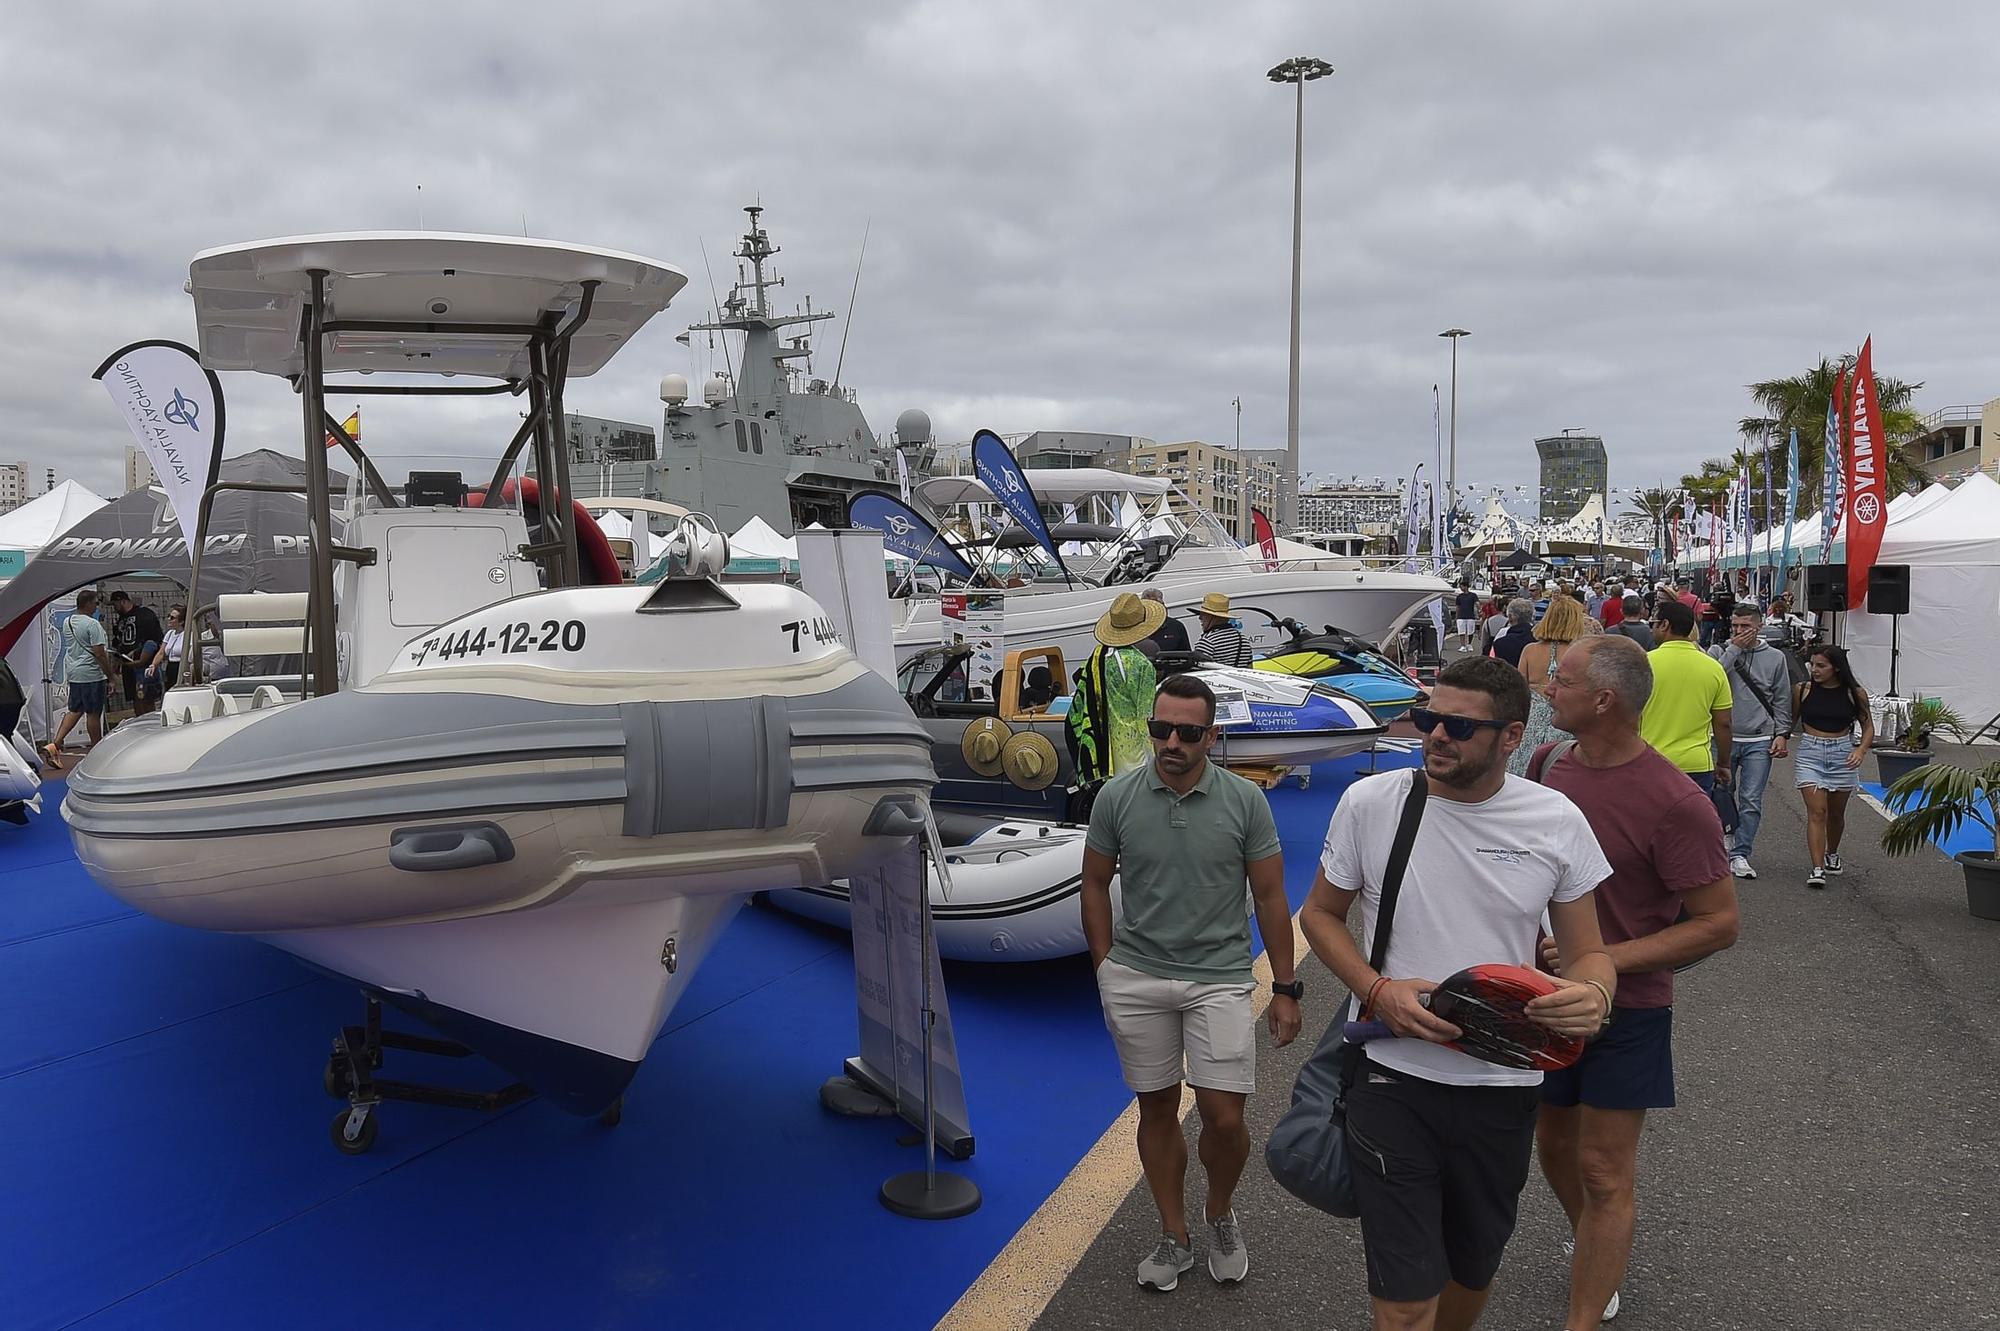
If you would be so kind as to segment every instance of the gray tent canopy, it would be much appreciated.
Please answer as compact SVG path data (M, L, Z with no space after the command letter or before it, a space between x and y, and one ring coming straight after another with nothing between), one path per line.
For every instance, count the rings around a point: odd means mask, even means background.
M119 575L155 573L187 585L191 572L188 546L169 502L161 490L146 488L133 491L93 513L52 541L0 590L0 652L8 651L44 605L75 590ZM222 594L245 592L296 592L307 588L306 515L303 495L226 491L217 495L212 506L199 592L205 604ZM265 449L222 460L220 481L303 485L304 462ZM336 490L345 478L330 478Z

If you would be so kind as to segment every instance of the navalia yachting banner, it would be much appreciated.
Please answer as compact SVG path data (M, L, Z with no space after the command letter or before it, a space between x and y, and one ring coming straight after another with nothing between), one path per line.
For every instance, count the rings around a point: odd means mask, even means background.
M1017 461L1002 439L992 431L982 429L975 434L971 452L976 473L996 499L1018 523L1035 537L1039 545L1052 557L1067 580L1069 576L1056 544L1051 537L1039 509L1034 493Z
M850 526L881 531L885 550L919 563L926 564L967 580L974 578L973 570L960 554L930 522L894 496L879 492L864 492L850 499L847 521Z
M174 512L189 549L194 550L202 494L215 480L224 434L224 398L217 375L200 365L196 351L175 341L151 340L133 343L108 357L91 376L104 384L149 459Z
M1864 604L1869 575L1880 549L1887 520L1887 460L1883 442L1880 410L1872 369L1872 338L1865 340L1849 386L1849 435L1846 459L1848 606L1857 608Z

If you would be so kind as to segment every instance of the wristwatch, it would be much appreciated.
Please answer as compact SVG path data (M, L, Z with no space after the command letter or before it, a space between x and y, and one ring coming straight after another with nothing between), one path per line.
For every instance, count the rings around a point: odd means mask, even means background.
M1273 981L1271 988L1272 993L1277 996L1286 996L1296 1001L1302 999L1305 991L1305 987L1302 980L1295 979L1289 982L1283 982Z

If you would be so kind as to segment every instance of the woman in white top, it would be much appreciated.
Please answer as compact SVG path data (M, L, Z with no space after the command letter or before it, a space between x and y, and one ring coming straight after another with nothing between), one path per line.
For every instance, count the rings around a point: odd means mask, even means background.
M176 685L182 662L185 637L185 610L180 604L170 607L168 619L159 648L147 667L147 674L161 680L161 693L172 690Z

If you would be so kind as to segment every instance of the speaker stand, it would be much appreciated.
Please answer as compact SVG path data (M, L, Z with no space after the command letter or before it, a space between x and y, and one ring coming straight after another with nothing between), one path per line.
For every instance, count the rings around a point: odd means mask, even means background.
M1897 687L1899 652L1899 636L1900 614L1891 614L1892 624L1890 683L1889 692L1891 696L1900 696Z

